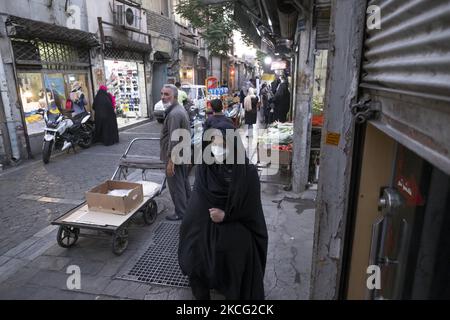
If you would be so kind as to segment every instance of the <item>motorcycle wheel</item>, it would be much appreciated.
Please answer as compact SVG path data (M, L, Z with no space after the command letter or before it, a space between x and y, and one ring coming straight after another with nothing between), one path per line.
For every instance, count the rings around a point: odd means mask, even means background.
M42 155L44 164L46 164L49 162L51 154L53 143L53 141L44 141L43 147L43 151Z
M83 129L84 132L82 133L83 137L81 139L78 143L78 145L82 148L88 148L92 145L93 139L93 129L89 126L85 126Z

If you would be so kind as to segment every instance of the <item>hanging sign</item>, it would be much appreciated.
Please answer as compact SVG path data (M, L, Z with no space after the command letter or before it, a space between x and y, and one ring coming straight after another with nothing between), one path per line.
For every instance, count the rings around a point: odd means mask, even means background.
M283 70L287 68L287 61L283 60L279 60L277 61L273 61L271 65L271 70Z
M214 89L218 87L218 81L217 77L211 76L206 79L205 83L207 90L212 89Z

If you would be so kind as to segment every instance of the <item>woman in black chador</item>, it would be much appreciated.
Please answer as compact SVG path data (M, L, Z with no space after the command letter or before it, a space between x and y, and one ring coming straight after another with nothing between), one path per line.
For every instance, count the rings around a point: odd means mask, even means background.
M197 166L195 183L186 214L180 228L179 257L179 264L184 274L188 275L193 294L196 299L205 300L210 298L210 289L216 289L228 299L248 299L259 300L264 299L264 287L263 283L267 254L268 235L260 197L260 183L256 167L249 163L241 142L237 143L237 138L228 140L219 138L215 138L211 144L211 153L216 161L209 165L204 162ZM232 125L220 128L224 138L226 129L232 129ZM240 158L237 152L238 148L242 153L242 163L235 162ZM229 152L232 147L235 154Z
M97 93L94 99L93 106L94 111L95 109L95 139L97 142L101 142L106 146L112 145L119 142L119 137L117 121L116 115L113 107L113 103L110 95L109 95L105 86L101 86Z

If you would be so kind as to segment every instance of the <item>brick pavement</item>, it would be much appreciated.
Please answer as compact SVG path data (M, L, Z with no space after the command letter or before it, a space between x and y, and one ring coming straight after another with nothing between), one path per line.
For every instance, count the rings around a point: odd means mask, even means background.
M20 197L32 196L58 198L73 200L83 200L85 192L102 181L111 177L116 167L118 160L132 139L136 137L158 137L161 125L155 122L151 122L120 133L120 144L108 147L97 144L86 150L77 147L77 153L65 153L52 158L49 164L44 165L38 157L33 161L29 161L18 167L0 173L0 255L12 248L46 226L57 217L70 209L73 204L43 202L32 200L26 200ZM159 142L151 142L148 146L140 144L133 148L138 155L159 154Z

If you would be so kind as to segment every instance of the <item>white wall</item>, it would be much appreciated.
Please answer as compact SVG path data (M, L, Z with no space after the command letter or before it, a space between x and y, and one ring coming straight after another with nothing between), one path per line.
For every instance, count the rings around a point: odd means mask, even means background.
M114 0L87 0L87 7L89 26L89 32L96 33L99 35L99 27L97 19L100 16L104 22L112 23L114 22L113 7ZM146 43L147 36L143 35L130 31L126 31L126 33L118 33L114 31L113 27L105 24L103 24L103 28L105 36L109 36L113 35L120 36L130 38L136 41ZM145 12L141 9L141 25L140 32L147 32L147 25Z
M47 0L2 0L0 3L0 12L9 14L28 19L40 21L55 24L61 26L66 26L73 27L73 16L69 16L72 10L65 11L65 1L59 0L54 0L51 7L47 6L50 2ZM86 6L86 2L91 3L97 2L98 1L75 0L71 0L68 9L72 9L76 16L76 28L84 31L88 31L88 26Z

